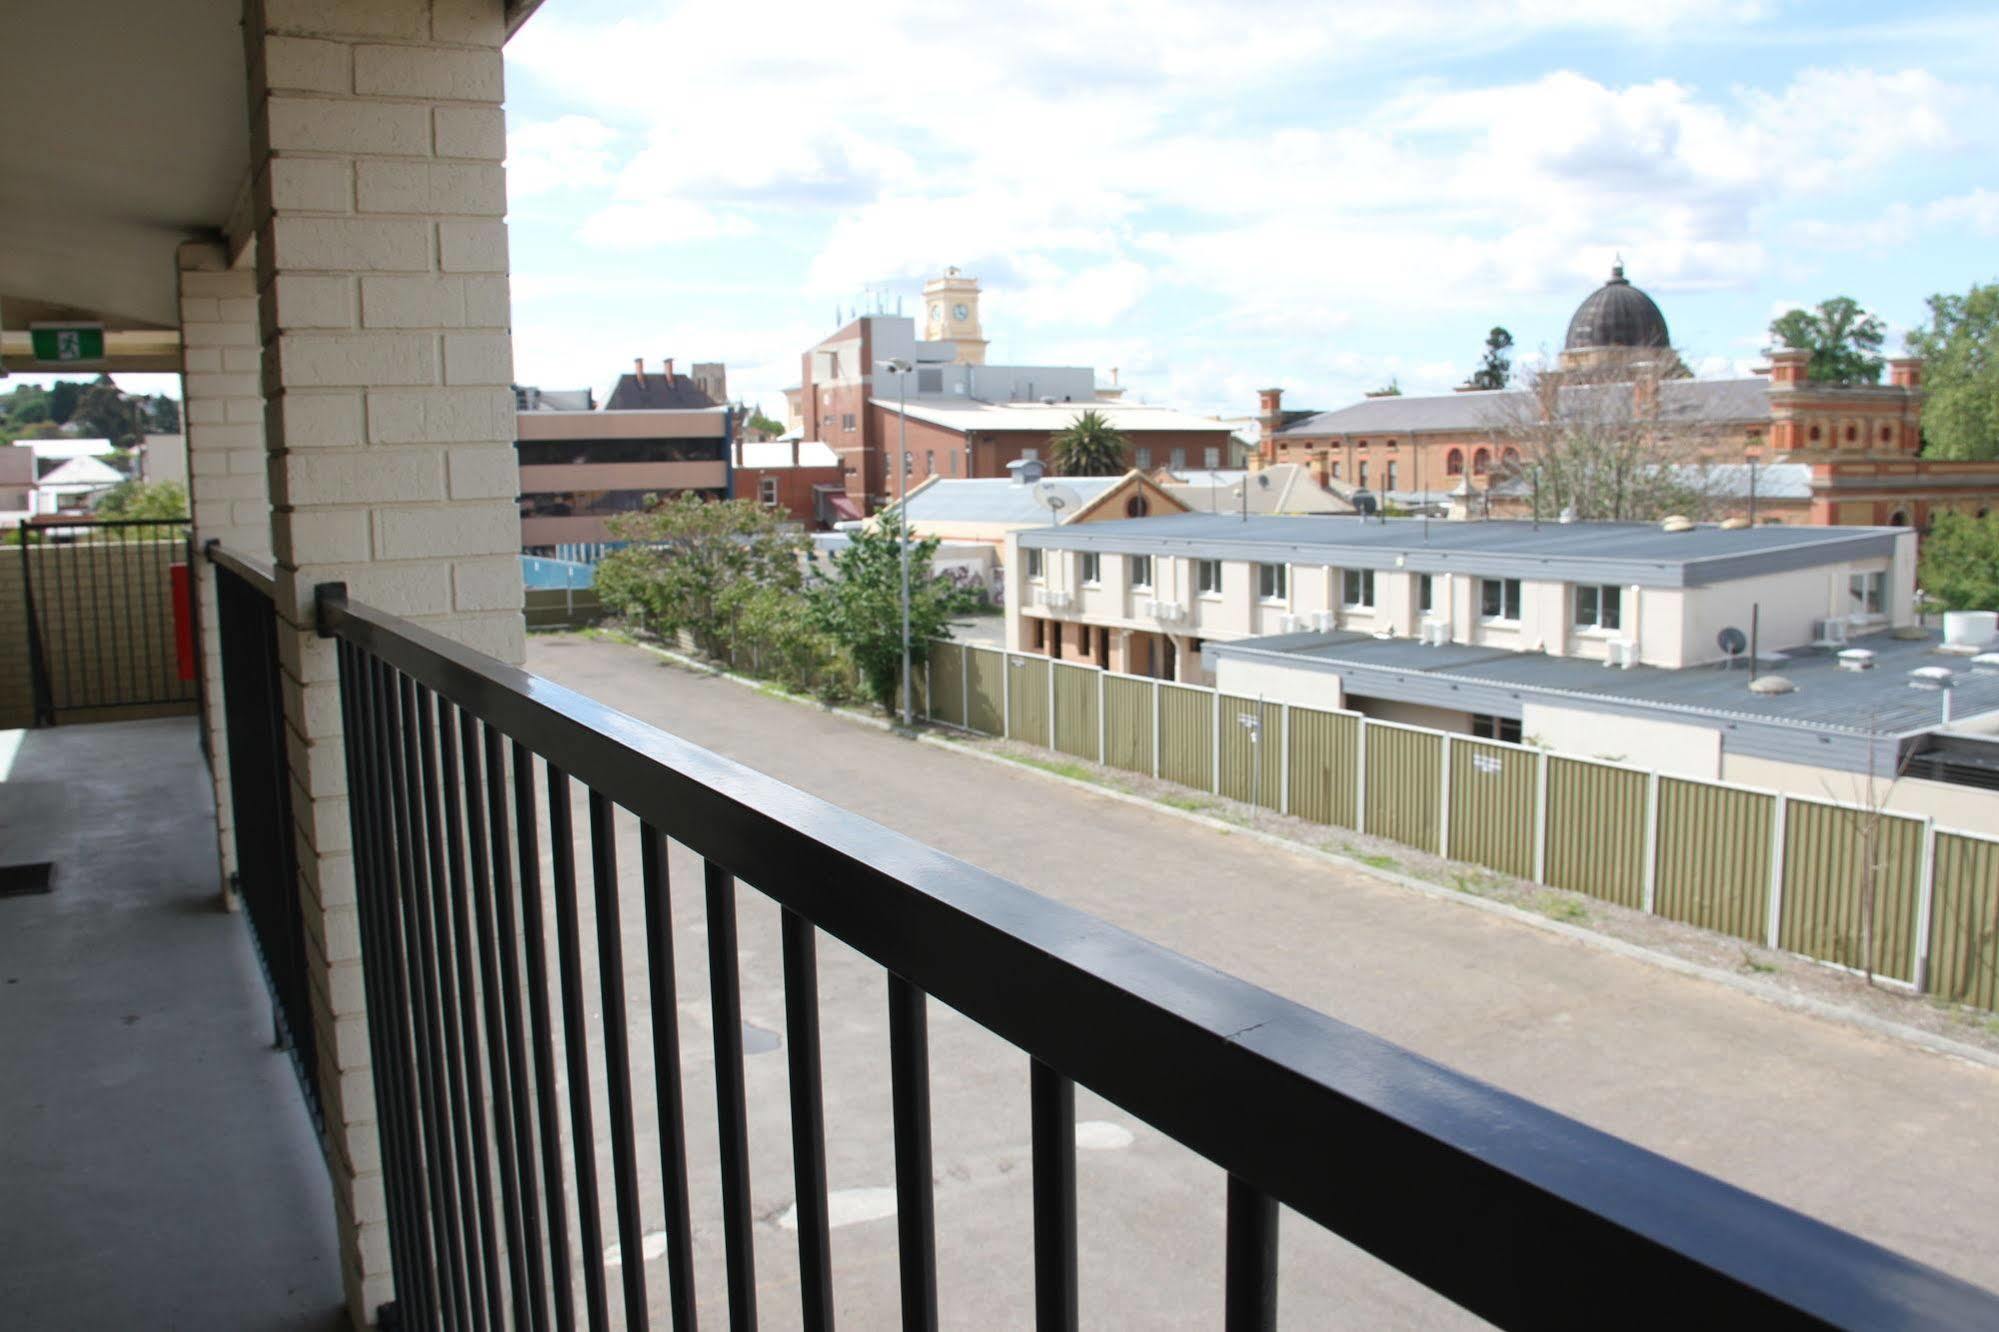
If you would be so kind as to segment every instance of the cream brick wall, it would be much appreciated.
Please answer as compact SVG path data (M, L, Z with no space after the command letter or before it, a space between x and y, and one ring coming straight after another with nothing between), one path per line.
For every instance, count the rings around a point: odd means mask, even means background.
M523 658L506 248L501 0L249 0L246 15L265 428L295 817L334 1189L351 1314L365 1321L390 1294L384 1196L370 1077L334 652L312 632L314 588L343 581L351 595L514 663Z
M255 271L246 266L232 269L226 249L219 243L189 242L178 253L184 412L188 450L190 508L197 545L216 539L232 551L267 561L270 549L261 373L262 352ZM222 900L234 909L228 878L237 870L232 794L226 760L227 740L222 708L208 709L209 747L217 820ZM204 561L195 561L194 572L200 604L203 687L208 698L221 697L219 618L214 569Z

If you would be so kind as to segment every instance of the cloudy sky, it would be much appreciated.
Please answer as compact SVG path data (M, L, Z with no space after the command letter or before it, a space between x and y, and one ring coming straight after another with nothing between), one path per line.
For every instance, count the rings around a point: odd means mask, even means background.
M1467 374L1490 325L1508 326L1525 351L1560 344L1568 314L1622 252L1632 279L1660 300L1683 352L1707 374L1752 364L1773 308L1848 293L1900 327L1919 319L1925 294L1999 276L1999 179L1994 178L1999 9L1769 0L1403 0L1385 3L878 3L860 5L554 0L508 49L516 361L522 382L602 388L634 356L726 360L734 392L777 405L805 347L871 291L905 298L945 263L982 278L993 360L1118 366L1138 398L1246 414L1260 385L1283 384L1296 405L1335 405L1394 376L1408 390L1444 390Z

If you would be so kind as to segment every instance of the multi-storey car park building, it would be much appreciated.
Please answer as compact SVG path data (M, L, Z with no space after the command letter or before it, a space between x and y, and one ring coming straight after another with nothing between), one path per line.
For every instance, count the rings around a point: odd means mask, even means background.
M1014 532L1007 601L1009 648L1320 708L1345 707L1385 720L1551 746L1709 777L1819 790L1826 772L1893 772L1902 761L1941 780L1908 779L1909 787L1999 784L1999 747L1961 732L1999 729L1999 663L1939 653L1937 637L1916 628L1913 532L1890 528L1838 529L1423 521L1185 515Z

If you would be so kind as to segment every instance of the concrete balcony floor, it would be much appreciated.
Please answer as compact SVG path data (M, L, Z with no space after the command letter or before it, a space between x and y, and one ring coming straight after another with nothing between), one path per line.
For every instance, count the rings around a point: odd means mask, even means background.
M219 910L213 808L194 718L179 718L0 733L0 863L51 857L59 862L52 894L0 897L0 1311L0 1323L20 1329L328 1329L346 1326L328 1178L289 1058L273 1049L270 1007L243 917Z

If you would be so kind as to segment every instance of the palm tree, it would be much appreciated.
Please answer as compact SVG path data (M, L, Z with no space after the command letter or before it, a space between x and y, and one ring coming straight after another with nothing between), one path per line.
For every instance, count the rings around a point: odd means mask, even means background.
M1118 476L1127 470L1128 445L1124 435L1096 410L1090 409L1082 412L1070 426L1052 439L1052 459L1058 474L1069 476Z

